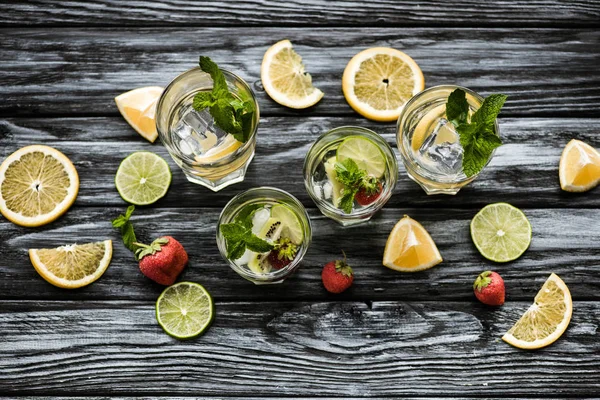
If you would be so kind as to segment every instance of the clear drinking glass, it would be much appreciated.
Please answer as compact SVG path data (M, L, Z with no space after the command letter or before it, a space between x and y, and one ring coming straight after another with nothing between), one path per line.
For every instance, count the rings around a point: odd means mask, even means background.
M405 106L398 120L397 129L397 142L408 176L422 187L427 194L456 194L461 188L474 180L478 174L467 178L462 169L463 148L460 144L459 137L452 123L446 120L445 115L448 96L456 89L461 89L465 91L470 110L470 115L480 107L484 99L476 93L469 89L452 85L446 85L429 88L414 96ZM495 126L495 133L499 135L499 128L497 120ZM493 152L486 164L490 162L494 154Z
M309 217L303 205L294 196L280 189L269 187L258 187L243 192L237 195L226 205L221 213L217 226L217 244L221 255L229 264L231 268L244 278L256 284L268 284L281 283L298 268L311 242L312 231ZM259 237L273 243L277 243L278 239L291 240L297 247L297 252L289 264L278 269L270 264L270 253L255 253L247 250L240 259L232 260L227 257L227 251L226 242L221 231L221 225L235 222L239 215L247 212L249 206L253 211L252 218L252 231Z
M344 226L348 226L366 222L378 211L382 208L390 198L397 182L398 170L396 157L392 149L382 137L369 129L353 126L343 126L331 130L319 137L309 150L306 156L303 170L305 187L322 214L334 220ZM376 177L381 185L380 195L368 205L362 205L355 199L350 213L346 213L338 207L345 186L336 180L335 164L338 160L338 148L347 140L356 138L363 139L356 142L366 144L358 147L358 152L373 145L378 149L381 160L381 176ZM364 167L360 160L355 160Z
M218 191L229 185L243 181L247 168L254 156L257 129L259 122L259 107L253 92L249 85L240 77L226 70L222 70L229 89L241 101L253 101L255 110L252 130L247 142L241 144L230 134L225 132L214 124L214 120L207 109L200 112L195 111L192 106L195 94L201 91L212 91L213 82L209 74L196 67L178 76L166 87L157 104L156 119L157 130L162 141L173 159L181 168L189 181L202 185L214 191Z

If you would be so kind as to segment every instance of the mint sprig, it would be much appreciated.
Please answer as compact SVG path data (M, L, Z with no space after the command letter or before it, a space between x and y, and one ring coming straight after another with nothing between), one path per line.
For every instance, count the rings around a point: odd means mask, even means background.
M138 249L137 245L135 244L137 241L133 226L130 220L131 215L135 209L135 205L130 205L127 209L125 214L120 214L117 218L112 221L112 226L120 231L124 245L131 251L134 252Z
M274 249L274 245L255 235L252 231L252 219L255 211L262 206L256 205L249 205L240 211L235 221L231 223L220 225L220 230L226 242L227 258L231 260L236 260L242 257L246 249L259 253L263 253L268 252Z
M194 96L193 103L193 108L197 111L201 111L208 108L217 126L233 136L238 141L244 143L248 141L253 128L255 108L253 103L250 98L242 99L238 98L230 92L224 75L217 65L208 57L200 56L199 65L202 70L210 75L213 82L213 88L211 92L199 92Z
M494 150L498 147L502 145L502 141L495 131L494 127L495 121L508 96L501 94L493 94L485 98L481 106L472 116L469 122L469 106L466 98L466 94L462 89L457 89L449 95L446 107L446 115L449 121L453 123L459 135L461 145L463 149L463 160L462 165L463 171L468 178L480 172L486 164Z
M352 212L355 197L360 190L365 190L369 194L375 193L378 189L378 182L377 178L368 175L366 171L359 168L355 161L351 159L347 159L341 162L336 162L335 167L337 180L345 186L338 204L338 207L348 214Z

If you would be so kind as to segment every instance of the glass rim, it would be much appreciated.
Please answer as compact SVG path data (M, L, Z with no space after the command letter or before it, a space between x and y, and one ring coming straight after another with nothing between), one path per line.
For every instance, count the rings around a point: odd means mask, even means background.
M243 191L234 196L225 206L218 217L216 233L217 244L220 254L228 263L230 267L242 277L253 282L276 282L286 278L298 268L307 251L312 239L312 227L310 218L304 206L295 196L284 190L269 186L260 186ZM302 249L291 263L280 269L265 275L256 273L246 268L240 267L226 256L227 251L224 245L225 241L220 231L220 227L230 207L243 196L263 190L271 191L284 196L303 213L298 215L299 219L305 218L304 234L305 236L301 248Z
M177 152L178 157L182 163L191 168L198 167L217 167L225 165L236 159L238 155L243 153L247 148L251 146L255 139L260 119L260 115L259 104L254 92L248 83L238 75L226 69L220 69L226 77L229 76L232 80L241 84L249 92L255 107L254 126L247 141L240 146L236 151L214 161L205 163L200 163L184 154ZM209 74L205 72L198 66L182 72L170 81L161 94L157 103L156 112L155 123L159 137L167 149L170 150L172 146L168 146L163 139L163 134L159 128L159 121L158 114L164 101L166 93L176 84L187 77L196 73Z
M303 168L303 174L305 187L309 195L319 209L324 209L329 213L343 220L349 220L360 219L371 215L385 205L391 196L396 185L398 176L398 164L395 153L392 148L383 137L374 131L364 127L348 125L333 128L319 136L309 149L305 157ZM358 131L361 133L365 133L373 138L378 144L383 146L382 152L387 161L391 160L391 170L389 173L392 184L388 186L388 191L389 195L381 195L378 199L368 206L363 208L357 212L348 214L342 210L333 206L326 201L316 196L314 192L313 187L310 183L312 171L309 171L309 159L311 154L319 143L328 136L337 132L346 131ZM389 167L388 162L386 162L386 167Z
M439 183L447 184L460 185L468 183L478 177L483 170L487 167L495 155L496 150L495 148L483 167L477 174L458 180L454 179L442 178L421 166L414 159L409 150L404 147L404 130L401 130L401 122L404 118L407 111L413 104L418 102L424 95L441 90L452 90L460 89L477 100L481 103L485 100L483 97L471 89L457 85L438 85L426 89L413 96L404 106L397 121L396 141L404 164L410 166L410 171L414 172L418 170L418 175L423 178ZM501 136L497 118L494 124L497 136Z

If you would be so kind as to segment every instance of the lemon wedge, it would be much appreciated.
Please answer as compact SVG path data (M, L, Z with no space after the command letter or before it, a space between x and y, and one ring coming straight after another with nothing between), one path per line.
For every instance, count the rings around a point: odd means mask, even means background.
M591 189L600 183L600 153L595 149L589 145L581 141L573 139L569 142L563 151L560 159L559 172L560 183L563 190L570 192L583 192Z
M164 89L161 87L144 87L132 90L115 97L115 101L121 114L128 123L143 137L153 144L158 136L155 120L156 108L157 103Z

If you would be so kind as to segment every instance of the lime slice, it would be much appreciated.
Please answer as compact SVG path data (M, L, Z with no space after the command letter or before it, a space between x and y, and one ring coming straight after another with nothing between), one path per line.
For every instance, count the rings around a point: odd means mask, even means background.
M385 172L386 164L385 158L383 153L380 149L378 145L369 139L357 136L351 136L344 140L337 149L337 160L341 162L347 159L351 159L355 161L360 168L367 171L367 173L376 177L377 178L381 178Z
M186 339L196 337L205 331L211 325L214 315L214 304L211 296L204 287L196 283L190 282L180 282L165 289L159 297L156 303L156 315L159 325L164 329L167 334L179 339Z
M485 207L475 216L471 222L471 236L474 243L477 248L484 257L495 262L506 262L514 260L521 256L530 245L532 232L530 223L522 211L507 203L495 203Z
M282 222L284 229L283 236L287 236L292 242L298 245L302 243L303 237L303 232L301 224L298 218L294 212L287 205L280 204L273 207L271 211L271 217L277 219Z
M149 152L135 152L122 161L115 178L115 182L118 192L125 201L137 205L146 205L154 203L166 194L171 182L171 171L166 161L155 153Z

